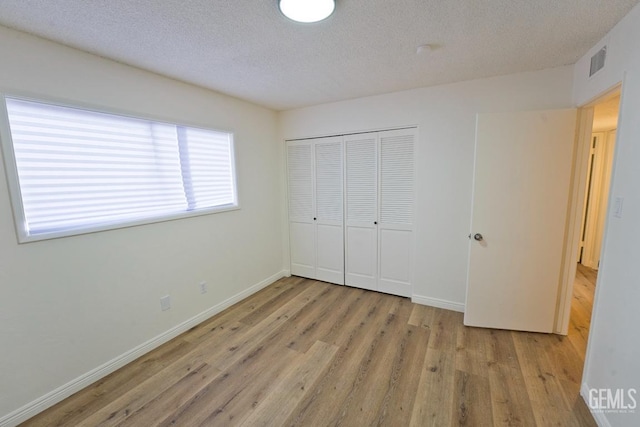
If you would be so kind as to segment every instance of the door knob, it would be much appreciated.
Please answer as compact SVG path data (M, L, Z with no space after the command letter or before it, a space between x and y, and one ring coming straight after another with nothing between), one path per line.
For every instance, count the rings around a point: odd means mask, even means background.
M482 241L483 239L483 238L482 234L478 233L477 233L473 236L476 241Z

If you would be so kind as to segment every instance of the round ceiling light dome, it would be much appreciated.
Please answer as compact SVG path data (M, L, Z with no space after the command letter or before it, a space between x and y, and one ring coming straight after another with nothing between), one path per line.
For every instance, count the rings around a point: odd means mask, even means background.
M335 8L335 0L279 0L279 7L281 11L285 16L294 21L304 23L311 23L320 21L325 19L331 15Z

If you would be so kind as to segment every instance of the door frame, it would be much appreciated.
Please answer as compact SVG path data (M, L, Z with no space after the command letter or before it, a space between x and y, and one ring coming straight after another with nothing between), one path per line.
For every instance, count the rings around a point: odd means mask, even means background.
M584 203L586 195L585 191L589 162L594 111L594 106L613 94L620 93L621 98L618 115L622 110L623 81L595 97L588 103L578 109L578 113L569 200L568 201L564 251L561 270L561 285L558 291L557 306L554 333L564 335L568 334L573 293L573 287L577 270L578 253L580 245ZM611 173L613 175L615 171L615 161L617 149L616 145ZM603 233L603 248L607 232L606 221ZM597 292L594 298L594 308L597 301ZM609 191L609 200L613 194ZM621 123L619 119L618 132Z
M581 263L590 268L598 270L600 259L606 214L608 195L610 187L611 169L617 133L616 129L593 133L597 145L592 149L593 155L592 168L588 195L589 199L586 204L588 208L583 221L584 239Z
M586 236L591 230L587 231L587 218L589 214L589 210L593 207L590 202L590 200L593 196L593 190L594 171L596 167L595 151L595 147L599 145L599 142L602 137L602 133L592 133L591 140L591 144L589 158L589 163L587 167L587 182L585 190L585 200L581 224L581 238L579 246L578 259L578 263L582 263L585 257L586 245Z

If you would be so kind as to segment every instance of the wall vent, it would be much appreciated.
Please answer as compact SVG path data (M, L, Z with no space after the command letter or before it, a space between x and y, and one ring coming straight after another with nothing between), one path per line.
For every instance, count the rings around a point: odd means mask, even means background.
M591 63L590 67L589 78L595 74L604 67L605 63L607 46L605 46L597 52L591 59Z

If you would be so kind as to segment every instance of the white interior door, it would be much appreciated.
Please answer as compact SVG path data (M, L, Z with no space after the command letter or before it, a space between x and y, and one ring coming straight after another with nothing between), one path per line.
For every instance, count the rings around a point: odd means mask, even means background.
M316 230L316 279L338 284L344 284L344 243L343 220L343 148L342 137L332 137L316 140L314 144L316 205L316 214L314 218Z
M345 284L366 289L377 290L377 226L378 192L377 153L378 137L377 133L362 134L346 136L344 140L345 147L346 175L346 218L345 249L346 253L345 262Z
M408 297L412 295L411 282L413 233L414 157L415 129L401 130L380 132L379 176L380 198L378 233L379 262L378 269L378 291Z
M316 278L316 255L314 221L314 214L315 210L313 194L313 161L312 144L308 142L288 142L287 150L289 209L290 245L291 257L291 274L311 278Z
M482 114L478 115L472 223L472 235L481 234L484 240L470 240L470 247L466 306L464 318L464 325L552 333L560 279L575 134L576 110L560 110L496 114Z

